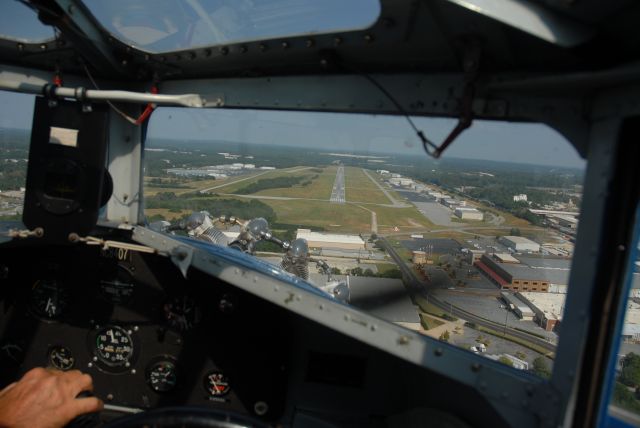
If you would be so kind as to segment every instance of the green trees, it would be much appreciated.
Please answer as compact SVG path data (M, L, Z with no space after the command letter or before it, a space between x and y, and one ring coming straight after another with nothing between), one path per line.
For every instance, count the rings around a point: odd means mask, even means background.
M635 397L633 392L629 390L629 388L619 382L615 382L613 394L612 398L612 402L616 405L627 410L635 412L640 414L640 402Z
M539 356L533 360L533 366L531 370L534 374L547 379L551 377L551 371L546 361L545 357Z
M622 369L620 374L619 381L623 384L635 388L640 387L640 356L632 352L625 356L622 360Z

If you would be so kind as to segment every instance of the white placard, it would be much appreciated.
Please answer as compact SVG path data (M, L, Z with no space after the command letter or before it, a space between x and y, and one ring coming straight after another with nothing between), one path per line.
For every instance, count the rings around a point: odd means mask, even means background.
M49 144L56 144L71 147L77 147L78 130L74 129L63 128L57 127L50 127L50 133Z

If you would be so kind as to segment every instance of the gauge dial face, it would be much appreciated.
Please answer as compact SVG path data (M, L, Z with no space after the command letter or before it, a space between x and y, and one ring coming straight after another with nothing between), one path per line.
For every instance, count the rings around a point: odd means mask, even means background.
M100 294L106 299L116 304L124 304L129 303L133 299L134 287L135 287L133 279L131 275L126 269L121 266L118 266L117 275L112 279L105 279L100 281Z
M31 300L31 307L37 316L51 320L57 319L61 316L68 304L68 293L62 284L55 280L37 280L32 287Z
M160 393L169 392L175 388L178 380L176 367L174 362L167 359L162 359L152 363L147 367L146 374L146 379L149 386L152 390Z
M224 396L228 394L231 388L227 378L223 373L214 371L206 375L204 381L204 386L205 390L210 397L220 397Z
M116 326L110 326L99 330L96 336L95 343L95 353L99 361L111 367L118 367L127 366L133 355L134 349L134 345L130 334L123 328Z
M188 296L181 296L169 300L163 307L165 317L171 327L181 331L186 331L191 329L199 323L201 316L200 310L196 304L195 300Z
M51 366L59 370L65 371L69 370L73 368L75 364L75 359L69 349L65 347L61 346L53 346L49 351L48 358L50 366Z

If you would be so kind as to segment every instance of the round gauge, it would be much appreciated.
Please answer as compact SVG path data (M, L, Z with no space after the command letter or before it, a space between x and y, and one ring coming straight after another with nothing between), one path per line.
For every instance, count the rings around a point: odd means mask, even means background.
M52 320L59 318L68 304L68 297L66 289L57 280L37 280L32 287L31 300L31 306L36 315L47 319Z
M174 298L167 302L163 308L165 316L170 326L181 331L188 331L199 323L201 316L200 311L195 302L190 296L183 296Z
M205 390L210 397L221 397L229 393L231 388L227 378L223 373L214 371L206 375L204 381L204 386Z
M68 348L61 346L55 346L49 349L48 357L49 365L59 370L66 371L74 368L75 360L71 352Z
M104 279L100 281L100 294L106 299L116 304L124 304L128 303L132 300L134 291L134 281L131 275L126 268L119 266L118 267L117 273L113 279Z
M175 388L177 384L177 370L174 362L168 359L163 358L150 363L146 370L146 377L147 383L152 390L161 393L169 392Z
M133 356L134 346L129 332L120 327L114 326L110 326L99 330L96 336L95 343L95 354L99 361L111 367L115 367L128 366L130 358Z

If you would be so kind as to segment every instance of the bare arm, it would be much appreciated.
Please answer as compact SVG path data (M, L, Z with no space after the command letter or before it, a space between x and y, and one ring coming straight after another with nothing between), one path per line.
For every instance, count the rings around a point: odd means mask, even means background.
M81 414L99 411L103 409L103 403L97 397L76 398L80 392L93 390L92 377L77 370L66 372L40 368L35 368L26 373L19 381L9 385L0 392L0 426L7 427L62 427Z

